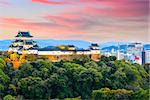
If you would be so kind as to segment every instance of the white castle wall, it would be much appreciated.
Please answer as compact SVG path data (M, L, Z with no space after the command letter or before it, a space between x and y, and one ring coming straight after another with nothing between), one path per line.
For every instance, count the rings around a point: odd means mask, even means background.
M20 51L19 54L38 54L38 50L28 50L26 51Z
M38 55L73 55L74 52L72 51L38 51Z
M80 55L85 55L96 54L100 54L100 51L98 50L93 50L89 51L76 51L78 52L70 51L38 51L38 53L36 54L41 55L71 55L75 54Z
M86 54L84 55L91 54L91 51L77 51L76 54L79 55L83 55Z

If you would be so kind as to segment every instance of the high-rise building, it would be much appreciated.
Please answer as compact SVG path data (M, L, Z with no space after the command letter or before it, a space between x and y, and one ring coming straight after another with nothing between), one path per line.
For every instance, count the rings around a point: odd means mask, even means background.
M143 48L142 55L142 65L146 64L145 63L145 58L146 54L145 56L145 50Z
M142 63L143 65L147 63L150 63L150 49L145 49L147 50L143 50L142 55Z
M145 56L146 60L145 58L145 63L150 63L150 49L146 49L148 50L145 50Z
M143 49L143 44L141 43L132 43L128 44L127 48L127 52L128 54L132 54L137 56L141 56L141 53Z
M127 49L126 54L128 55L127 60L133 62L133 63L137 63L142 64L142 56L143 44L141 43L131 43L127 45Z

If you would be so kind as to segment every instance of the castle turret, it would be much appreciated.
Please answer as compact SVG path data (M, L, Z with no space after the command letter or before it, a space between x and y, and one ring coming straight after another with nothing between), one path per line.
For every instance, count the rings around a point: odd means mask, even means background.
M68 50L76 50L76 47L73 45L68 45Z
M100 57L100 52L99 45L97 44L91 44L90 48L91 52L91 59L96 60L98 60Z
M32 37L29 32L20 32L20 30L16 36L15 35L16 39L16 40L12 42L10 46L9 45L9 50L7 51L11 52L9 51L20 53L22 54L24 52L28 53L32 51L33 53L33 49L35 53L35 51L38 47L37 43L34 41L32 39L33 35Z
M27 39L31 39L33 36L30 35L30 32L21 32L19 31L17 35L15 37L18 39L24 39L22 40Z

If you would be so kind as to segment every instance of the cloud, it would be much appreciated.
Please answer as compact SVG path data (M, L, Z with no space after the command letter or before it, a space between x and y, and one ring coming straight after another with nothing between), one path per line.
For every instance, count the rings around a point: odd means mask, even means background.
M105 8L101 8L103 9L96 7L98 8L94 7L86 7L86 12L92 13L95 14L104 15L114 17L124 17L122 18L129 17L135 17L144 16L148 16L149 12L148 11L149 7L148 2L147 0L145 2L144 0L142 1L138 0L140 1L135 0L133 1L129 0L131 1L127 0L117 0L116 2L106 1L108 0L104 1L102 0L101 4L105 5L107 7Z
M6 17L0 17L0 22L6 23L17 24L21 24L26 22L27 20L26 19L18 18Z
M47 0L32 0L33 3L41 3L51 5L56 5L65 4L67 2L60 2L62 1L57 2L59 1Z
M42 5L32 6L31 2L26 2L31 4L29 4L29 8L33 8L30 13L27 12L21 16L20 13L14 17L9 16L9 17L3 16L5 17L0 17L0 26L2 26L7 30L20 30L24 29L26 30L30 30L34 33L32 34L40 38L44 38L67 39L78 39L82 40L82 39L90 41L100 41L113 40L114 38L121 41L122 40L140 40L140 37L142 37L141 40L147 39L146 37L148 33L148 0L114 0L101 0L32 0L33 3L38 3L50 5L56 5L54 6L48 6ZM24 5L19 5L23 8L18 10L19 11L27 11L23 9ZM13 15L13 9L8 11L11 11ZM37 7L42 7L38 10ZM17 4L13 6L16 6L19 8ZM61 6L64 5L65 3L65 6ZM21 17L23 18L18 18Z
M58 38L63 35L64 37L64 38L68 36L70 34L80 34L80 31L72 30L72 28L67 28L62 25L60 25L50 22L35 22L29 19L18 18L8 17L0 17L0 28L1 28L0 30L2 31L7 29L15 31L16 29L16 31L20 30L25 31L32 31L34 36L38 38L51 38L49 37L55 38L57 37ZM14 34L13 35L14 37Z
M55 24L59 25L63 27L67 27L70 28L68 27L75 28L83 24L81 19L82 18L78 17L73 16L75 17L69 17L73 15L70 14L70 16L62 16L64 15L60 16L52 16L50 15L45 17L45 19L49 21L54 23Z
M3 6L10 6L12 4L6 1L0 1L0 5Z
M112 0L79 0L75 1L71 0L75 6L78 6L79 5L85 8L85 12L82 13L89 13L93 14L102 15L113 17L119 17L117 18L121 17L125 18L126 17L135 17L144 16L148 16L149 12L149 0L114 0L116 1Z

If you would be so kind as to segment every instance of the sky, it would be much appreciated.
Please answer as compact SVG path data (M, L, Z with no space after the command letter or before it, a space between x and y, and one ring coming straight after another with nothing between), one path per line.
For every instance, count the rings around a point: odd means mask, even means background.
M96 42L98 43L110 41L123 42L139 42L150 43L150 31L148 30L149 22L148 24L149 18L149 0L0 0L0 40L9 39L13 39L15 35L16 35L18 31L29 31L33 35L35 39L46 39L69 40L84 40L92 42Z

